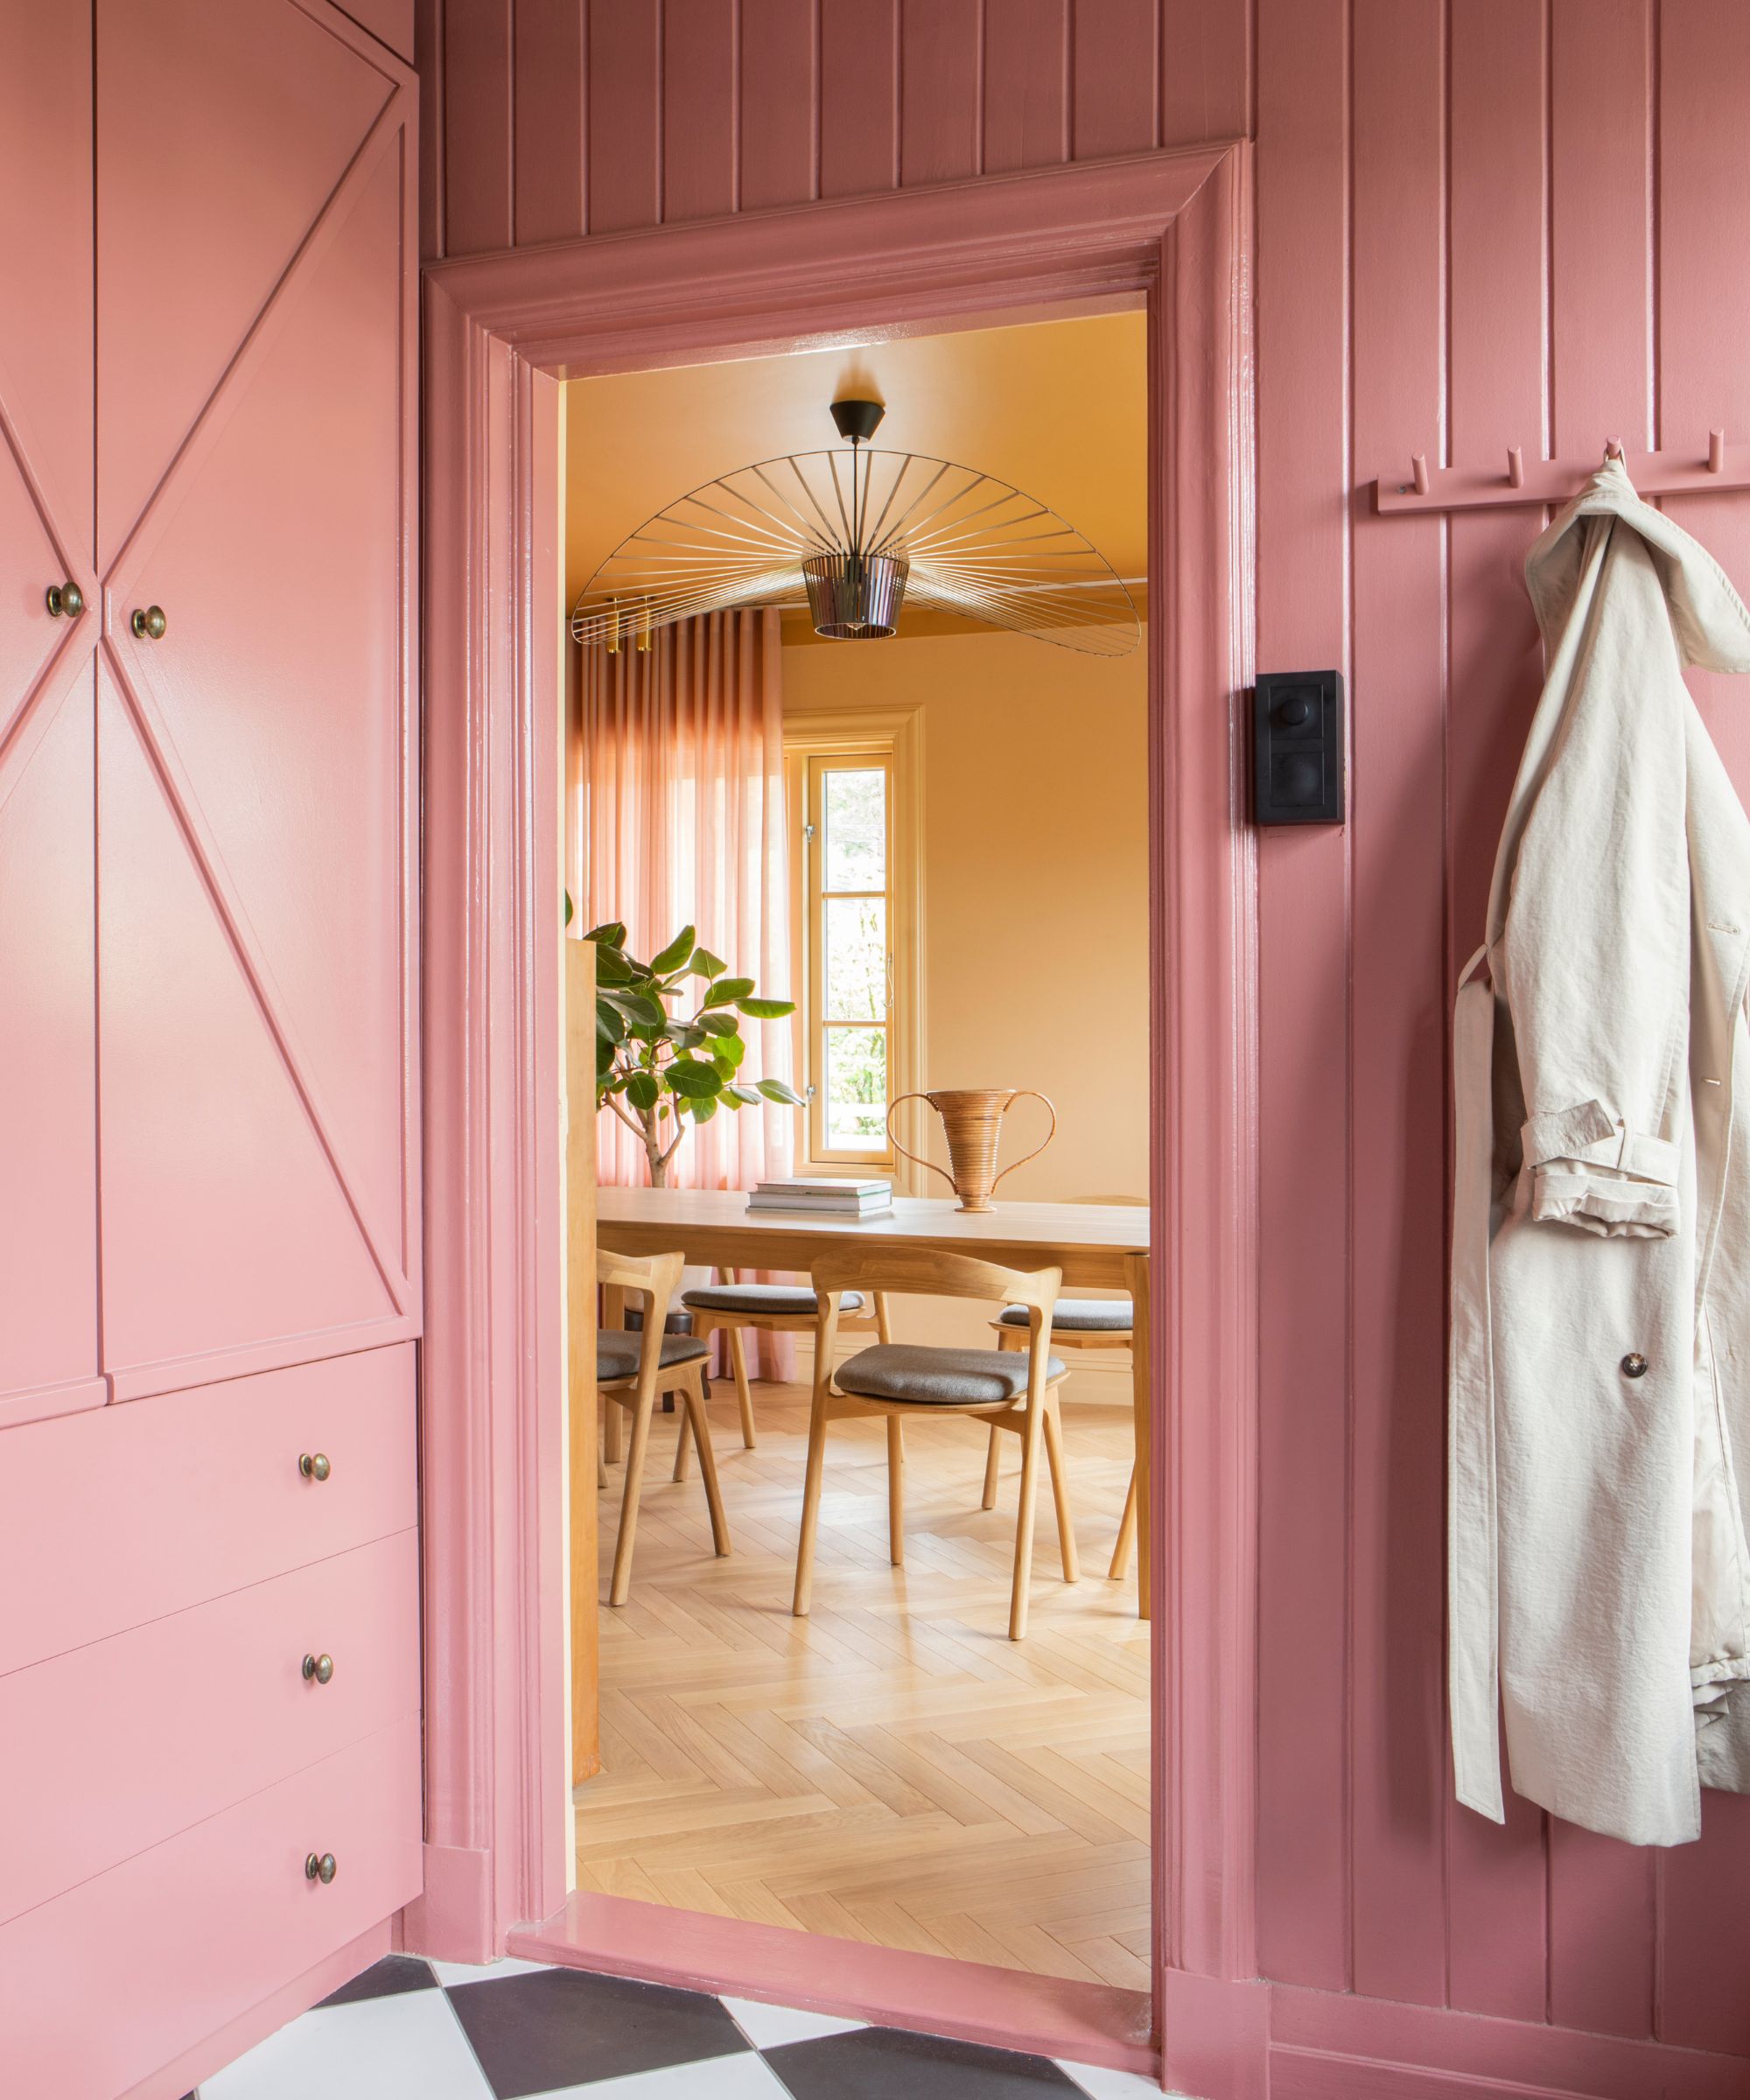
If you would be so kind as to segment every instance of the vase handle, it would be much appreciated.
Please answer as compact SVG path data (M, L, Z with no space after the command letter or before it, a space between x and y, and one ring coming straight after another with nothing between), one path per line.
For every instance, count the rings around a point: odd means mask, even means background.
M1054 1139L1057 1126L1057 1120L1054 1105L1048 1097L1035 1089L1018 1089L1003 1110L1004 1118L1014 1100L1029 1096L1039 1100L1046 1107L1051 1121L1046 1136L1034 1150L1005 1167L996 1177L991 1185L992 1194L1007 1173L1039 1157Z
M906 1159L937 1173L948 1181L951 1188L955 1186L951 1174L926 1159L910 1152L898 1139L892 1129L892 1118L897 1108L912 1099L929 1099L926 1093L914 1091L901 1096L890 1104L886 1119L886 1134L894 1149Z

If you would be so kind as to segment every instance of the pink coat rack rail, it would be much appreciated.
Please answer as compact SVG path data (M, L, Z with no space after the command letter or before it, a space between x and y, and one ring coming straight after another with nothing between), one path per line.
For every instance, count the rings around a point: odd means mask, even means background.
M1491 469L1467 466L1430 469L1425 453L1412 454L1409 480L1382 476L1374 484L1376 511L1386 514L1526 504L1561 505L1576 494L1595 468L1589 459L1550 459L1525 462L1521 446L1507 450L1503 466ZM1605 458L1620 458L1641 496L1717 492L1750 487L1750 444L1728 446L1724 430L1713 430L1704 455L1688 455L1674 451L1628 453L1618 438L1606 444Z

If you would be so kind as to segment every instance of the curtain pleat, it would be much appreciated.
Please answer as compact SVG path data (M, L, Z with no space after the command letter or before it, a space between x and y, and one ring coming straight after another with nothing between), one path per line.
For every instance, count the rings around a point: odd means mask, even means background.
M783 772L779 614L773 610L712 612L654 630L645 651L628 636L615 654L599 647L576 652L567 752L569 880L579 931L613 919L626 922L629 951L647 960L690 922L700 942L766 997L793 998ZM671 1186L740 1188L792 1169L797 1110L764 1104L720 1113L686 1135L668 1167ZM640 1186L649 1179L642 1145L610 1110L598 1120L598 1177L605 1186ZM792 1079L790 1024L743 1019L746 1078ZM774 1378L791 1376L794 1356L787 1337L750 1336L750 1368Z

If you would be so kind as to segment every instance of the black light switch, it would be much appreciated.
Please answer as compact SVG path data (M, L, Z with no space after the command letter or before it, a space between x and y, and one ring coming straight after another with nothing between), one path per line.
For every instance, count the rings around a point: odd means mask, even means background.
M1254 704L1255 816L1259 825L1342 822L1344 816L1343 752L1343 686L1340 672L1329 670L1258 676Z

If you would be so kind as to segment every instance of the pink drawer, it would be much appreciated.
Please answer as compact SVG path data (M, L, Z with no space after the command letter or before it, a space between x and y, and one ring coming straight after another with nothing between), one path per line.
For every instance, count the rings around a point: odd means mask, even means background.
M416 1522L414 1348L402 1345L10 1428L0 1433L0 1596L11 1601L0 1618L0 1675L410 1527ZM325 1453L332 1469L325 1481L302 1476L299 1458Z
M0 1734L6 1783L0 1789L0 1923L417 1711L419 1707L418 1534L407 1531L0 1677ZM332 1660L328 1683L304 1679L301 1667L305 1654Z
M0 1927L0 2035L4 2040L4 2091L40 2100L113 2100L418 1894L421 1866L417 1719L411 1717ZM328 1886L305 1878L310 1852L333 1852L339 1871Z

